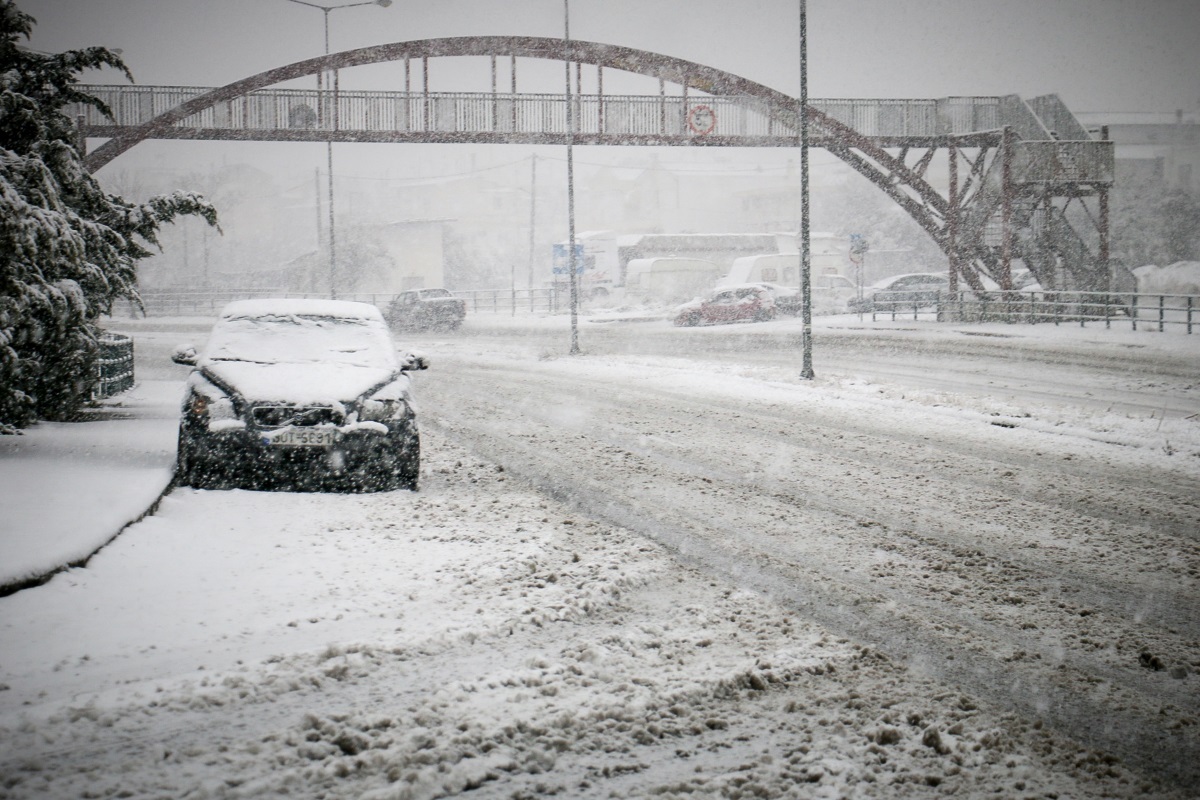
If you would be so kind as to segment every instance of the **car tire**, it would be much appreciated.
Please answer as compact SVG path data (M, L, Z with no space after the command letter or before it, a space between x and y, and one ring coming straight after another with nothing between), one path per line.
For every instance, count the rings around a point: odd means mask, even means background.
M395 473L397 487L413 491L418 491L420 468L420 441L419 432L413 430L406 439L402 454L396 462Z
M699 325L700 319L698 314L693 313L680 317L677 321L677 325L688 327L694 327Z
M419 481L420 461L420 445L418 432L414 429L402 435L399 441L400 446L395 449L394 454L380 455L378 463L373 471L361 480L358 487L360 491L392 491L398 489L417 490Z
M212 477L207 471L203 469L204 465L198 457L199 446L194 435L187 432L186 428L181 425L178 436L176 468L176 481L178 485L196 488L207 488L212 482Z

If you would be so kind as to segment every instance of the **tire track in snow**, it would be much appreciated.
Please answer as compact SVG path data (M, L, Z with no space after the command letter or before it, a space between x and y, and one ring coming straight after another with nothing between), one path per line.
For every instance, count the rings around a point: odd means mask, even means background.
M659 504L621 498L639 473L623 469L617 457L638 452L624 447L629 440L613 442L613 416L620 405L633 406L653 424L678 426L678 399L667 409L648 392L636 392L625 386L610 389L618 400L590 401L575 419L544 392L548 388L580 403L580 376L568 375L557 387L542 369L531 383L520 376L506 386L506 369L479 370L464 369L470 376L440 403L439 422L488 456L553 495L607 521L648 534L704 568L785 599L813 614L818 622L910 656L922 668L995 701L1011 703L1067 732L1119 752L1128 758L1186 778L1198 777L1189 764L1199 763L1200 749L1185 737L1161 731L1157 721L1156 692L1190 707L1182 684L1155 684L1138 673L1116 670L1076 652L1060 661L1061 669L998 659L996 642L1018 652L1031 638L1005 633L1001 624L973 618L984 600L976 598L967 612L946 601L932 604L951 628L966 628L967 634L939 631L939 622L923 622L932 605L895 585L885 601L901 609L882 611L873 599L881 590L866 583L822 576L820 569L787 562L777 548L756 543L746 552L721 544L721 534L737 521L713 525L712 504L692 491L685 500L657 498ZM677 473L670 470L678 463L649 468L651 481L684 482L707 473L728 484L733 468L713 470L711 461L699 461ZM728 412L722 403L693 398L687 402L709 426L715 416ZM520 421L505 417L520 407L522 394L534 394L542 414L528 410ZM817 510L806 500L809 510L833 511L837 524L846 525L845 499ZM1106 716L1114 703L1126 705L1125 713L1104 729L1093 724ZM1127 679L1115 698L1102 691L1123 676ZM665 461L689 463L685 457L673 452ZM1086 571L1073 579L1079 589L1087 581ZM735 480L735 493L746 490L746 480ZM1006 551L997 544L993 558L1003 559ZM1070 685L1084 677L1084 691ZM480 419L450 409L468 409ZM1057 578L1045 574L1042 581L1052 584ZM759 504L771 493L760 490ZM616 475L611 483L596 477ZM565 452L551 453L557 443Z

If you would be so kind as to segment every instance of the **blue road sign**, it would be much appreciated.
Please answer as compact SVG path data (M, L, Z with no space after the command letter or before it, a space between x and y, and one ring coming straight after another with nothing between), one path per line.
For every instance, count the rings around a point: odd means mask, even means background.
M564 275L569 274L569 267L567 261L567 243L555 243L553 246L552 269L552 274L560 274ZM582 243L575 243L575 270L577 275L583 272L584 268L584 247Z

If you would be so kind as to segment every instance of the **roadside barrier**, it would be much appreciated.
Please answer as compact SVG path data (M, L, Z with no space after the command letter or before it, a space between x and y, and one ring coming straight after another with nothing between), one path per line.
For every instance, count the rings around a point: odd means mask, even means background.
M134 355L133 342L130 337L120 334L105 332L98 339L99 351L96 363L96 382L92 392L92 399L96 400L108 398L125 391L134 385Z
M871 320L922 319L943 322L1000 322L1016 324L1074 324L1103 323L1106 328L1127 324L1134 330L1150 330L1191 334L1200 324L1200 295L1161 295L1125 293L1048 291L940 292L915 295L911 292L879 292L872 297Z

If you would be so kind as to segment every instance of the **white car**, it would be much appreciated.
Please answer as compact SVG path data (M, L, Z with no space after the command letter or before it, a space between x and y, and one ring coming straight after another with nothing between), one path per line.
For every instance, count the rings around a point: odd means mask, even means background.
M864 288L861 302L857 297L851 299L848 304L849 311L864 311L902 309L911 310L915 307L928 306L936 303L940 294L949 290L949 277L944 273L909 273L885 278Z
M187 345L176 349L172 360L192 367L182 405L177 454L177 483L203 488L246 482L313 488L342 483L358 489L418 488L420 441L408 372L428 368L427 360L417 355L398 358L387 324L375 305L331 300L272 299L233 302L224 308L202 353Z

